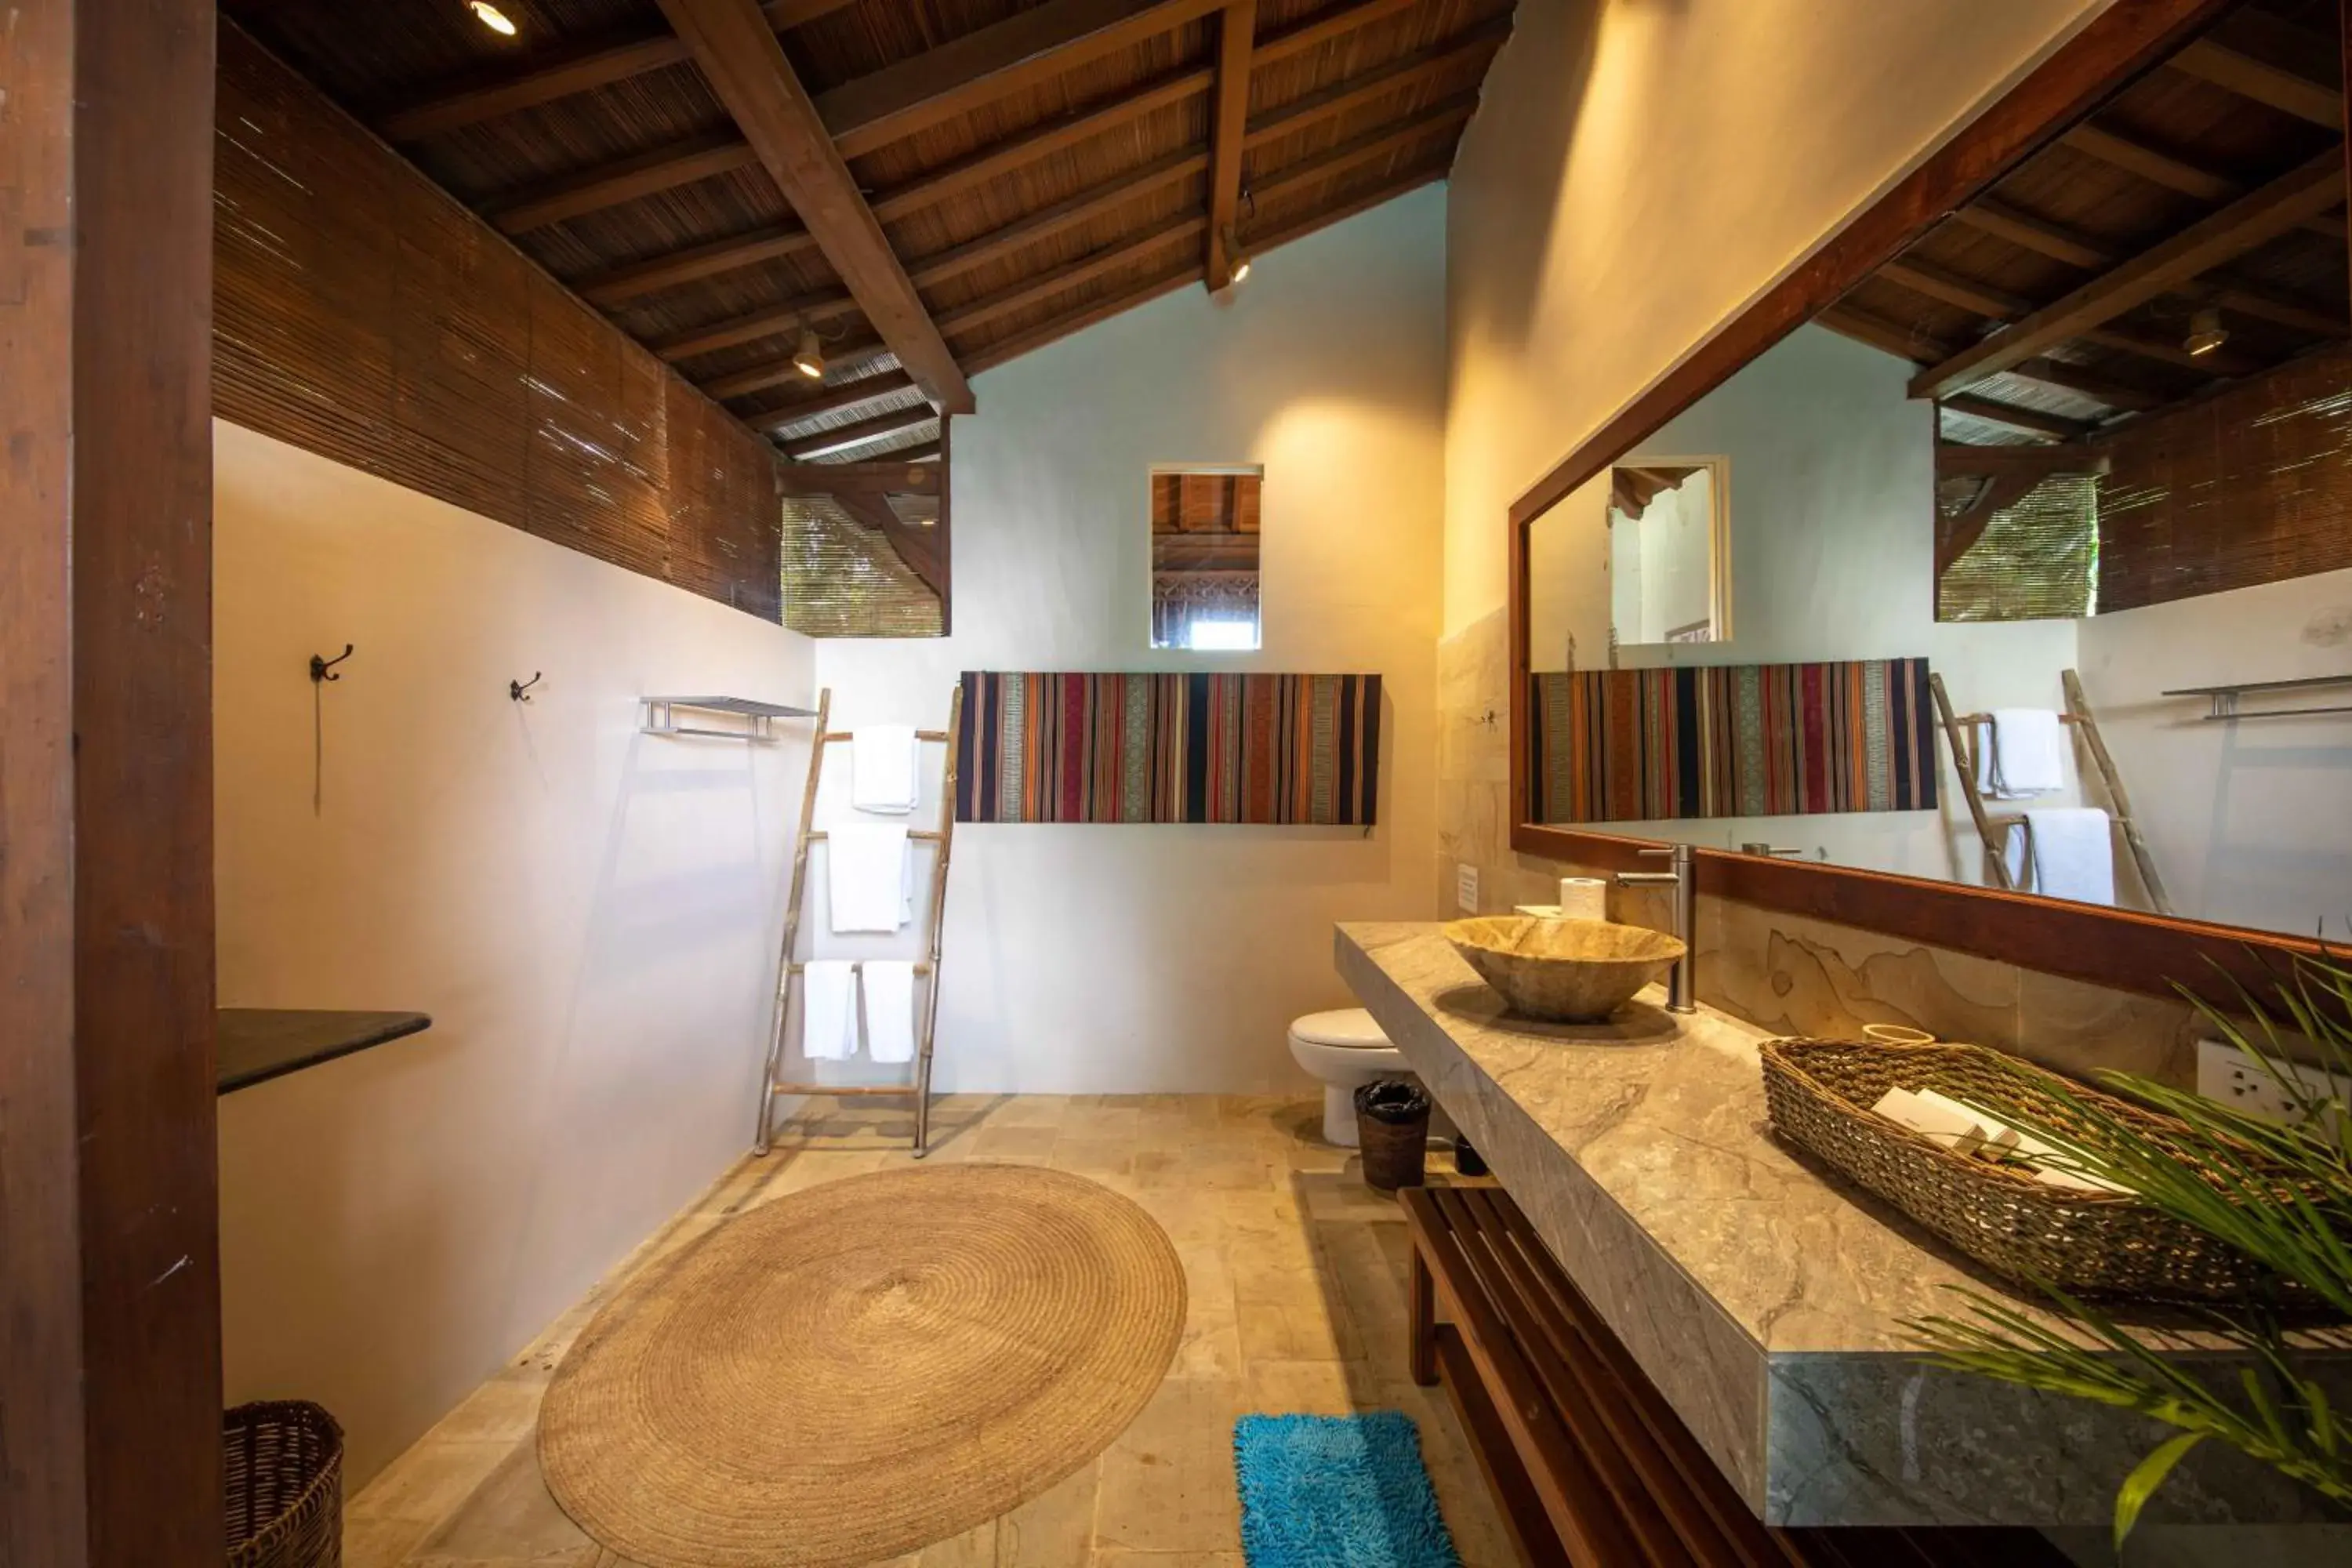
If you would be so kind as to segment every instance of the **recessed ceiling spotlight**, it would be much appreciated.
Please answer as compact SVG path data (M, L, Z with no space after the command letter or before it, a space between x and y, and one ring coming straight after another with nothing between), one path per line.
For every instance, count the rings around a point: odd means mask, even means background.
M825 373L825 363L817 334L813 327L804 326L800 334L797 346L793 357L793 364L805 376L814 380L822 379Z
M2221 324L2221 313L2218 308L2209 306L2197 310L2191 316L2190 330L2182 345L2192 355L2206 355L2217 351L2227 342L2230 334Z
M469 9L483 25L495 32L507 37L514 37L519 32L516 24L502 11L488 0L468 0Z

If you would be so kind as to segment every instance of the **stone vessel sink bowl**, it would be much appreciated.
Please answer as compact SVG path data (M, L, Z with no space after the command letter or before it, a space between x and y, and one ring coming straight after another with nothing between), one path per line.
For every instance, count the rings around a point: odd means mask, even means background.
M1456 920L1444 927L1444 934L1486 982L1503 995L1516 1014L1557 1022L1596 1022L1605 1019L1647 984L1664 975L1686 950L1684 942L1671 935L1609 921L1514 915Z

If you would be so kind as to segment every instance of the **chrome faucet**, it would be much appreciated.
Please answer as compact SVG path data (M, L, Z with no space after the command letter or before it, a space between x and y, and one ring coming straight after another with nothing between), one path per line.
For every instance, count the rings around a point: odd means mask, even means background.
M1666 1009L1671 1013L1686 1014L1696 1012L1693 952L1695 938L1695 865L1692 845L1681 843L1671 846L1639 849L1640 856L1669 858L1671 868L1668 872L1619 872L1615 879L1620 886L1672 886L1673 934L1684 942L1684 953L1675 963L1668 976Z

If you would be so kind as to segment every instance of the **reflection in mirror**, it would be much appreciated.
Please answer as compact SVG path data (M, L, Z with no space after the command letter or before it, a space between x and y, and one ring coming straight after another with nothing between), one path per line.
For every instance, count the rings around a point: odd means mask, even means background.
M1528 795L1535 816L1720 847L1799 845L1811 858L2307 935L2352 918L2352 377L2336 60L2290 0L2267 0L2224 16L2197 53L2130 86L2081 131L2044 149L1528 525ZM1704 478L1718 542L1706 636L1686 606L1686 554L1655 581L1650 527ZM1736 563L1739 623L1722 616ZM2223 55L2262 67L2216 76Z
M1151 562L1151 647L1202 651L1249 651L1260 647L1260 469L1254 468L1155 468L1150 474Z
M1610 575L1612 646L1721 641L1729 637L1725 553L1728 535L1722 507L1724 458L1658 459L1611 469L1606 568Z

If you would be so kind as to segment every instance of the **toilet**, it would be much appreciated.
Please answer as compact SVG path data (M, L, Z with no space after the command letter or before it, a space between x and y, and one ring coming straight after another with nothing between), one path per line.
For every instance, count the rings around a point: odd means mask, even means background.
M1324 1136L1328 1142L1345 1148L1358 1147L1359 1140L1352 1096L1357 1087L1378 1080L1414 1079L1401 1052L1392 1047L1368 1011L1359 1008L1318 1013L1297 1018L1288 1028L1290 1053L1304 1070L1324 1083Z

